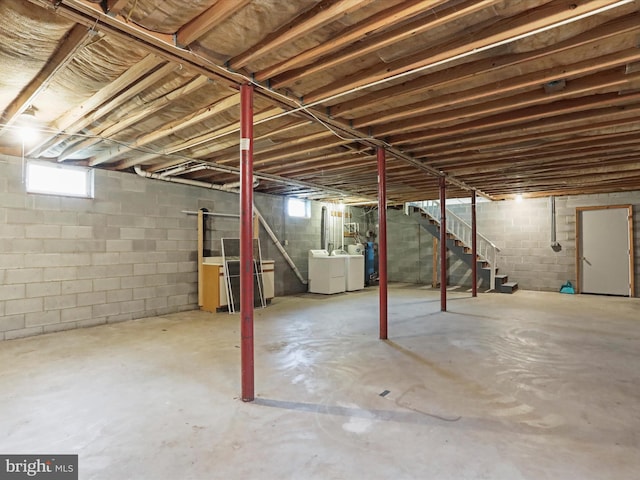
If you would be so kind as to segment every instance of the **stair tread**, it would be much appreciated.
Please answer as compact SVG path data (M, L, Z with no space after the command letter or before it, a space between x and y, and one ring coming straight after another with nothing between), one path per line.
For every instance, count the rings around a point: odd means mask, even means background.
M518 283L516 282L508 282L501 284L506 287L513 287L518 285Z

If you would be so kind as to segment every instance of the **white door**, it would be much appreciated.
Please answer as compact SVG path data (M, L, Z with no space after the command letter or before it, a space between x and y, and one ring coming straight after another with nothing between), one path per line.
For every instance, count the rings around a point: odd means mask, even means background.
M620 295L631 296L631 280L630 275L631 269L630 222L630 207L624 207L579 210L580 234L579 247L580 289L582 293Z

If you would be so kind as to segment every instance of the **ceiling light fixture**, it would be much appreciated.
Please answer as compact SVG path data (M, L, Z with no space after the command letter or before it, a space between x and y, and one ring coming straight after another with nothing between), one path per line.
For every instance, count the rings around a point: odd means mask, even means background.
M37 135L37 130L29 125L23 125L17 128L17 133L20 139L24 143L30 143Z

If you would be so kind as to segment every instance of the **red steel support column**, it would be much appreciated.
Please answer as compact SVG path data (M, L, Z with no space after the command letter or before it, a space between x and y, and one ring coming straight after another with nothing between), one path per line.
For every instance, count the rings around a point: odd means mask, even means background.
M472 253L472 297L477 297L477 235L476 212L476 191L472 189L471 204L471 210L472 232L472 247L471 245Z
M241 95L240 144L240 274L240 285L241 289L240 300L241 334L241 395L242 401L249 402L254 400L254 354L253 331L254 298L253 277L253 115L253 86L249 84L242 84L240 90Z
M445 177L441 176L439 179L440 214L440 270L441 304L441 311L447 311L447 306L446 304L447 300L446 290L447 284L447 242L446 219L446 182Z
M379 331L379 338L385 340L388 338L387 320L388 307L387 272L387 235L386 202L386 153L384 147L378 146L377 151L378 181L378 217L379 233L378 242L379 276L379 320L380 324Z

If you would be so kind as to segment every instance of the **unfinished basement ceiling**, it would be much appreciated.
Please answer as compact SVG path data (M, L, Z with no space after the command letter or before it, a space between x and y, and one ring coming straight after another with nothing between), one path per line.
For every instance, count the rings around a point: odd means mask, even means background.
M37 125L38 132L24 143L26 157L219 184L237 181L239 149L240 84L254 81L256 191L324 200L367 201L377 196L376 146L386 145L388 198L392 203L438 198L438 174L447 176L450 197L468 196L470 188L497 200L519 194L534 196L640 190L640 48L639 1L383 0L108 0L3 0L0 4L0 112L0 153L20 155L22 147L16 131L22 125Z

